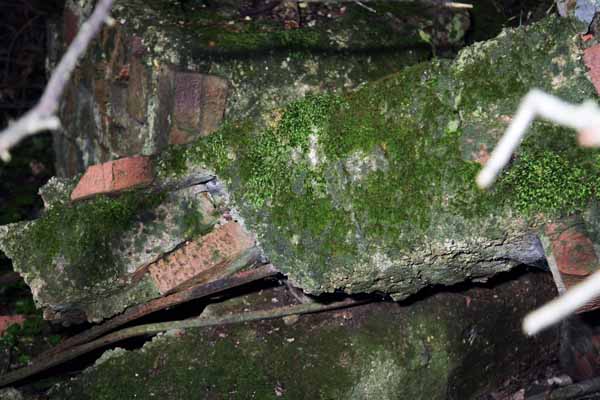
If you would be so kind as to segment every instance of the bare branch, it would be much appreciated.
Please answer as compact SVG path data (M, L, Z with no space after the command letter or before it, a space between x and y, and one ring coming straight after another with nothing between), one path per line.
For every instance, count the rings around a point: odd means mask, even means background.
M570 104L534 88L529 92L522 101L516 114L505 133L494 150L488 162L477 177L477 183L482 189L491 186L499 173L508 162L511 156L521 141L531 123L537 117L577 130L579 143L583 146L592 147L600 147L600 110L594 102L588 100L580 105ZM554 300L526 316L523 323L523 328L527 335L532 335L564 319L581 307L600 295L600 271L598 271ZM549 263L553 267L554 260L550 258Z
M112 21L109 15L113 0L99 0L90 18L83 24L53 73L38 104L17 121L9 126L0 133L0 158L6 162L10 159L9 150L25 138L41 131L57 129L60 127L60 122L56 114L65 87L78 61L85 51L93 37L97 34L103 23Z
M569 290L562 296L555 299L538 309L532 312L525 317L523 324L523 328L526 334L533 335L548 327L557 323L566 318L578 309L600 295L600 271L593 274L580 283Z
M592 143L594 137L600 145L600 110L594 102L587 101L580 105L576 105L565 102L554 96L545 93L534 88L523 99L516 114L502 138L494 150L489 160L477 176L477 183L479 187L484 188L490 187L509 160L516 148L520 143L531 123L537 117L575 129L580 132L580 142ZM584 139L581 137L585 133Z
M12 371L0 377L0 387L6 386L52 367L58 365L94 350L132 337L157 334L168 330L198 328L271 319L292 315L310 314L355 306L367 303L367 300L344 300L338 302L325 304L319 303L302 304L287 306L266 310L246 312L213 318L202 317L186 320L147 324L126 328L109 334L93 341L68 349L52 358L46 359L42 362L29 365L20 369Z

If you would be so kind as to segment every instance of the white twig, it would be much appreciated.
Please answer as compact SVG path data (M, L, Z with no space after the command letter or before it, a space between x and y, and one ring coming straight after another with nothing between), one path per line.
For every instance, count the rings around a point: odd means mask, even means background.
M523 99L513 119L504 135L494 150L489 160L477 176L477 185L482 188L488 188L493 183L500 172L508 162L512 154L520 143L529 126L537 116L549 121L578 130L580 134L580 143L584 140L588 143L600 143L600 110L594 102L587 101L580 105L576 105L562 101L558 98L533 88Z
M581 307L600 295L600 271L597 271L580 283L569 290L563 295L551 301L537 310L532 312L526 316L523 322L523 328L527 335L533 335L550 326L564 319Z
M498 174L507 163L529 127L535 118L539 117L577 130L579 143L584 146L593 147L600 147L600 110L594 102L587 101L580 105L571 104L538 90L534 89L529 92L522 101L515 116L491 156L488 162L477 177L477 183L482 188L487 188L494 182ZM554 300L526 316L523 323L523 329L528 335L532 335L564 319L581 307L600 295L600 271L598 271ZM555 261L549 259L550 264Z
M92 39L99 31L103 23L110 20L109 13L114 0L100 0L89 19L83 23L79 31L52 74L39 102L23 116L0 133L0 158L7 162L10 158L9 150L25 138L41 131L60 128L60 122L56 114L65 87L79 59L83 54Z
M360 1L356 0L354 0L354 3L367 10L373 13L376 13L376 10L368 6L367 6Z
M456 2L446 2L444 5L449 8L464 9L472 9L473 7L473 5L472 4Z

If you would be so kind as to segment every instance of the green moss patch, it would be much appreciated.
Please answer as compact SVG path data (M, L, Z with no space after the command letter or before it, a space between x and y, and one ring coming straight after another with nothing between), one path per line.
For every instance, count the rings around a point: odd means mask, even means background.
M555 356L554 333L531 339L521 334L521 319L526 312L552 297L552 279L544 274L530 275L495 286L492 297L490 288L474 288L465 293L441 293L406 306L393 303L375 303L326 313L301 316L293 323L281 319L172 332L156 339L135 351L114 350L102 356L95 366L77 377L53 389L50 399L143 399L166 398L237 399L394 399L475 399L485 390L500 384L538 362ZM211 314L218 315L273 307L272 298L279 299L278 304L287 304L286 296L291 297L283 287L262 291L211 306ZM473 300L467 306L465 295Z
M163 173L182 173L193 164L213 169L221 179L226 181L244 218L258 234L272 261L309 290L354 285L354 290L369 288L361 285L391 267L403 264L396 258L420 246L473 237L502 238L515 211L524 216L540 213L568 213L582 208L594 197L597 165L593 153L575 149L572 142L558 140L569 136L568 130L536 123L521 157L493 191L482 192L475 187L474 179L481 166L475 161L480 148L491 149L506 127L506 122L530 87L542 88L575 102L595 95L580 63L581 52L569 21L551 18L530 27L506 31L496 39L463 50L455 62L439 61L412 66L345 96L335 94L311 95L273 113L266 129L259 129L248 123L229 122L223 129L185 149L172 150L164 157Z
M3 242L6 252L27 277L44 276L48 283L44 295L63 297L67 293L87 287L93 287L109 279L115 279L123 272L118 260L113 258L112 248L117 245L121 234L136 222L143 212L161 203L163 199L162 195L134 192L127 192L116 197L100 196L93 199L68 205L61 205L49 208L40 219L8 233L7 237ZM47 273L57 264L69 266L66 270L59 270L52 274ZM50 279L56 272L62 279L55 281Z

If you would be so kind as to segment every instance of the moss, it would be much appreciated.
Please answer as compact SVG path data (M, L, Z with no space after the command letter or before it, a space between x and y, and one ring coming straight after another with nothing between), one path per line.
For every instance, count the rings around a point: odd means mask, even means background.
M467 293L442 293L427 297L406 307L393 303L377 303L313 315L303 315L290 326L279 319L166 334L145 345L141 350L106 354L97 365L52 392L50 399L200 398L215 399L372 399L469 399L478 398L484 390L499 385L511 376L540 361L541 357L554 355L554 333L533 340L522 335L520 322L523 315L552 296L552 280L544 274L530 275L519 280L511 280L493 288L496 297L490 295L490 288L473 288ZM274 297L283 302L285 290L274 289L212 305L209 312L220 315L268 307ZM473 301L465 303L465 294Z
M194 38L196 55L211 56L270 52L282 49L292 49L296 52L332 50L369 50L375 45L380 49L396 49L419 44L418 28L433 25L435 11L421 5L407 4L387 4L383 2L372 5L381 11L376 15L358 6L350 5L344 14L318 21L315 27L305 26L299 29L286 29L283 23L275 18L264 17L259 14L258 18L240 19L240 4L230 5L222 4L206 7L165 5L163 1L149 0L142 5L134 3L120 12L127 13L144 6L145 13L136 15L137 18L160 18L162 30L167 33ZM397 17L383 17L390 14ZM447 27L435 27L442 30Z
M398 336L397 326L380 323L382 315L378 312L377 317L370 318L364 329L355 330L340 326L321 326L318 333L308 334L298 325L281 329L281 322L262 327L255 325L251 327L235 326L227 329L227 333L219 339L216 330L207 335L187 334L176 341L166 338L157 341L140 352L129 353L108 359L80 379L69 391L58 391L57 398L85 398L93 393L93 399L140 398L166 397L173 398L187 398L199 395L208 398L244 399L251 398L264 399L291 398L335 399L340 398L359 399L374 396L381 399L395 399L399 396L418 393L420 389L439 398L440 390L448 375L447 369L439 377L437 369L432 373L439 385L425 385L432 377L415 380L418 371L431 363L422 352L424 344L428 339L430 347L436 338L432 332L429 340L422 332L413 337ZM441 352L432 356L436 358L446 358L445 352ZM426 351L440 350L434 346ZM82 394L78 385L86 388ZM384 330L375 331L375 326ZM184 362L185 367L177 365Z
M15 260L15 264L24 269L25 276L35 276L42 274L58 262L71 266L64 273L70 283L58 282L53 286L50 280L46 289L49 295L57 295L77 288L92 287L108 279L115 279L122 273L118 260L113 259L111 249L120 238L121 234L137 220L142 212L161 203L164 196L160 194L137 192L126 192L117 197L99 196L93 199L69 205L59 205L49 208L41 218L34 223L26 225L21 232L9 233L5 243L7 253Z
M412 66L350 94L311 95L274 112L264 129L245 123L230 122L225 128L183 150L172 151L164 159L180 174L185 166L198 165L212 169L229 185L235 202L246 221L259 235L269 257L306 289L318 292L353 285L353 291L368 290L369 272L375 280L379 273L368 254L383 254L391 265L402 265L398 258L418 247L471 236L495 239L504 237L504 228L498 228L514 210L526 215L551 209L569 212L584 206L593 195L594 178L584 180L582 171L592 165L593 157L564 151L570 144L551 147L545 152L529 156L492 191L484 192L475 188L474 179L480 167L473 156L483 146L493 146L505 127L505 117L514 112L521 98L530 87L540 87L573 101L593 95L593 88L583 73L570 22L551 18L531 27L507 31L496 40L464 50L455 62L439 61ZM567 134L566 130L538 123L533 129L531 141L550 135L556 139ZM545 157L535 162L554 168L536 176L527 171L537 168L530 162L539 154ZM534 190L537 197L527 200ZM538 141L541 147L550 139Z

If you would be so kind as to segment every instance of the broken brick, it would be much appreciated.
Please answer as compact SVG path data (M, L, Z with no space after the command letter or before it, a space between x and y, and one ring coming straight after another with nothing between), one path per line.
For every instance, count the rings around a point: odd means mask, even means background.
M598 94L600 94L600 44L587 48L584 52L584 61L586 65L589 70L588 74Z
M149 185L153 180L153 175L152 166L150 158L142 156L131 157L90 166L85 173L71 194L71 201L79 200L91 197L98 194L117 192L125 190Z
M600 267L598 258L593 243L587 235L581 223L575 223L570 219L555 223L550 223L546 225L545 230L550 240L552 254L556 262L557 268L565 288L568 289L578 284L594 272ZM600 308L600 298L591 301L577 310L577 313L585 312Z
M575 276L587 276L598 269L598 259L592 242L583 231L581 225L556 223L551 223L546 226L546 232L551 240L552 252L556 261L558 269L562 273Z
M201 136L206 136L213 132L219 127L224 115L226 104L228 85L226 80L220 77L190 72L176 72L174 84L175 90L173 112L173 124L169 135L171 144L180 144L187 143Z
M4 332L9 327L14 324L22 325L25 321L25 317L22 315L0 315L0 337Z
M195 240L188 242L182 247L170 253L147 268L161 294L175 291L204 280L208 277L212 278L221 274L225 274L227 267L242 257L254 248L255 242L247 232L237 223L229 222L208 234Z

